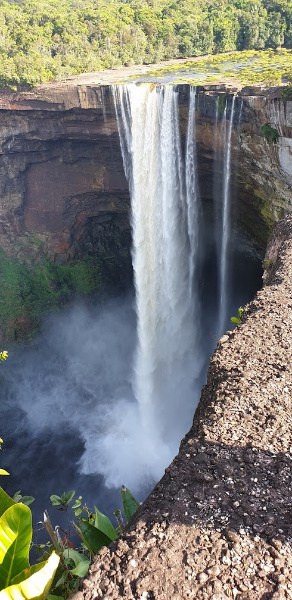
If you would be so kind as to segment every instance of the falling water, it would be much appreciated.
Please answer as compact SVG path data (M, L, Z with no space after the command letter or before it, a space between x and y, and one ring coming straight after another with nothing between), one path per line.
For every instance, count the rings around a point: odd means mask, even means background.
M230 186L231 164L231 138L233 123L235 100L233 95L229 123L227 123L227 101L226 103L222 120L221 129L222 137L225 143L224 160L223 183L222 208L221 225L221 237L219 263L219 309L218 330L220 336L227 325L227 316L226 311L229 292L229 271L228 267L230 235Z
M243 98L241 98L240 105L238 120L237 125L238 129L240 126L242 117L243 107L244 101L243 103Z
M190 87L190 97L188 121L186 151L186 194L187 212L188 234L190 246L189 259L189 275L190 279L189 284L191 298L195 291L194 286L195 269L198 264L198 254L200 245L199 240L199 224L200 210L198 198L197 166L196 145L196 122L195 118L196 100L196 88Z
M186 167L182 157L178 108L178 94L173 86L157 87L129 85L114 90L124 164L127 172L128 166L127 157L131 155L131 167L129 176L131 195L133 239L133 264L135 277L138 343L135 365L134 389L145 434L160 441L177 445L179 439L190 423L196 400L195 379L200 369L195 351L196 331L194 315L199 309L195 310L196 298L192 290L196 289L196 263L199 225L198 220L195 144L195 89L191 90L186 149ZM182 397L184 404L183 411L181 403ZM132 135L129 141L128 131Z
M131 189L134 263L139 338L132 372L133 355L137 342L135 316L132 309L132 297L112 299L96 306L78 306L61 313L47 322L44 335L24 352L20 348L11 365L3 365L6 380L1 384L0 411L1 424L7 428L2 437L10 438L11 469L24 493L36 493L40 516L51 492L60 490L60 486L76 487L92 504L98 500L112 504L104 487L115 488L124 483L142 498L161 476L177 451L181 437L190 425L200 390L202 372L199 355L206 361L212 344L206 343L214 322L214 292L217 276L212 230L213 215L201 207L197 173L196 122L199 95L191 88L185 145L179 129L178 95L174 87L130 86L113 89L124 165ZM214 197L219 206L223 190L219 185L221 161L219 155L221 125L225 131L226 158L224 176L225 194L229 194L232 112L228 131L226 117L220 119L218 99L216 112ZM245 255L241 254L236 273L241 303L249 299L256 288ZM25 464L17 459L23 452ZM218 219L218 230L224 220ZM204 335L199 334L202 322ZM203 218L206 226L202 235Z

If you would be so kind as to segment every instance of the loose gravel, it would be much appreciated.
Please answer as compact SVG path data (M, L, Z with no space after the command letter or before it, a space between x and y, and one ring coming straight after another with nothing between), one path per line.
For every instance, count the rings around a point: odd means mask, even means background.
M292 379L291 375L292 287L292 216L277 225L267 251L264 287L246 308L242 324L222 337L210 363L207 382L191 429L181 444L180 452L146 501L140 508L134 520L121 539L109 548L104 548L96 558L81 591L74 595L75 600L104 600L124 598L130 600L225 600L277 600L292 599L292 560L291 461L292 457L291 418Z

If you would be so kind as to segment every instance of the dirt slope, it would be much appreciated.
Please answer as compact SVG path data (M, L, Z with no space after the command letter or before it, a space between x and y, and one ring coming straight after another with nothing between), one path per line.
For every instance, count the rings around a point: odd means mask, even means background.
M121 539L109 549L104 549L95 560L82 591L75 595L75 600L126 599L160 600L197 599L278 600L292 598L291 460L292 456L291 419L292 380L291 375L292 285L292 216L277 226L269 247L266 262L265 286L246 310L244 323L222 338L210 364L208 378L191 431L182 442L180 452L139 512L132 525Z

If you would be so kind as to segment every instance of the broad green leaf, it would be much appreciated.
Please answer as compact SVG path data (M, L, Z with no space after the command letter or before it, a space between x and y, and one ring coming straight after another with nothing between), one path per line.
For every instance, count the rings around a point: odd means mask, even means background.
M22 571L22 572L12 579L10 583L12 585L20 583L26 579L30 578L29 577L43 568L47 562L48 561L44 561L31 566L30 566Z
M28 506L34 502L35 498L31 496L22 496L20 501L27 506Z
M73 498L75 494L75 492L74 490L70 490L72 491L65 492L62 494L61 499L62 503L65 504L69 504L70 502Z
M81 536L82 540L87 548L94 554L98 553L101 548L110 544L112 540L108 536L86 521L81 520L78 525L77 531L79 531Z
M87 573L90 565L90 561L86 558L85 559L84 555L72 549L68 549L68 552L66 549L65 556L65 561L67 558L74 563L75 567L72 569L70 569L70 573L73 575L80 577L84 577Z
M139 504L131 493L127 488L123 486L121 490L121 494L124 512L126 517L127 521L129 521L135 513L139 507Z
M62 504L62 500L60 496L56 495L51 495L50 498L51 502L53 506L60 506L58 505Z
M0 518L6 510L15 504L15 502L0 486Z
M19 491L17 491L13 494L13 498L14 502L19 502L22 496L21 493L20 489Z
M75 501L73 505L72 504L72 509L77 509L81 506L82 500L82 496L79 496Z
M20 583L7 587L0 592L0 600L45 600L52 583L56 571L59 563L59 557L54 553L53 553L39 571L35 573Z
M240 319L237 317L231 317L231 322L236 324L240 324L241 323L241 319Z
M117 533L109 518L101 512L100 512L96 506L95 507L95 519L94 526L107 536L112 540L118 539L117 538Z
M32 535L32 517L30 509L21 503L17 503L7 509L0 519L0 562L1 566L0 573L0 589L7 587L12 579L29 566L29 552Z
M54 594L50 594L47 596L47 600L64 600L63 596L53 595Z
M10 474L5 470L0 468L0 475L6 476Z

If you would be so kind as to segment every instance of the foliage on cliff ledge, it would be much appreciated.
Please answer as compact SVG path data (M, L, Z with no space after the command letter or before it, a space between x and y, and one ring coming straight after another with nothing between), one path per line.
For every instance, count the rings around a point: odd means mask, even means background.
M9 330L14 329L14 337L18 337L18 327L21 331L23 321L28 318L32 329L43 313L50 310L67 301L74 293L85 295L92 293L100 287L100 264L95 258L89 258L66 264L58 264L48 261L31 265L26 264L15 258L9 258L1 251L0 256L0 326L6 330L9 337L13 336L13 331Z
M0 0L0 84L9 86L32 85L73 74L137 63L151 63L171 58L192 56L238 50L285 47L292 48L292 9L290 0L208 0L204 3L199 0L63 0Z

